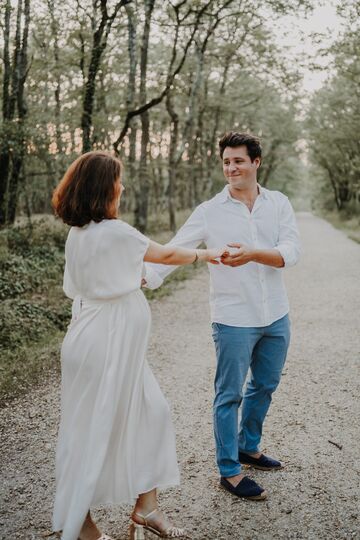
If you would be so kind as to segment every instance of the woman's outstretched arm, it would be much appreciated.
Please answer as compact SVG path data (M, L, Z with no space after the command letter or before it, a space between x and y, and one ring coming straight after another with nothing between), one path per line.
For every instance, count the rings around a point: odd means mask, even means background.
M196 260L208 262L214 264L219 264L218 260L222 256L227 253L226 248L200 249L189 249L173 246L175 245L162 245L150 240L150 243L144 257L144 262L160 263L170 265L183 265L190 264L196 261Z

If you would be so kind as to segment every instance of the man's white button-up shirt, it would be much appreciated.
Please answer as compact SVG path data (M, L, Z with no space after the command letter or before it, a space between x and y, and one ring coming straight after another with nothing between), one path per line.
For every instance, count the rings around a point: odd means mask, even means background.
M220 248L230 243L240 243L253 248L263 250L275 248L280 252L286 267L295 265L298 260L300 251L299 235L293 210L288 198L280 192L268 190L259 186L259 193L251 213L245 204L231 197L228 186L213 198L199 205L169 244L190 248L194 248L204 242L208 248ZM210 275L210 304L212 321L232 326L243 327L257 327L268 326L288 313L289 305L283 279L283 269L251 262L238 267L208 264ZM148 288L157 288L168 274L177 267L147 263L146 268L146 280Z

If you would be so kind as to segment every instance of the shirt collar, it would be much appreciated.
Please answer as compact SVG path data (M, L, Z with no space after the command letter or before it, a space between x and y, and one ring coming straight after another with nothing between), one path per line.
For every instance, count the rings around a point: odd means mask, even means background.
M227 183L224 188L219 194L219 199L221 203L225 203L229 200L234 201L233 196L232 198L229 190L229 186ZM267 194L266 192L267 190L257 183L257 184L259 191L259 196L263 198L267 198Z

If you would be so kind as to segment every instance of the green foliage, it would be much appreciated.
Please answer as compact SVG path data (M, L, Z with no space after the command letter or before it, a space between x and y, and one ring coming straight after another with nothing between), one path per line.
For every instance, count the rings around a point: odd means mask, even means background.
M36 221L30 230L28 226L17 226L1 231L0 236L0 299L5 300L29 293L36 293L40 294L50 286L57 281L59 274L62 270L64 257L63 250L66 228L52 222L52 228L49 232L49 220Z
M44 336L55 329L64 330L68 322L70 313L68 303L64 301L58 306L51 306L47 307L35 301L23 300L15 301L3 301L0 316L0 352L7 350L41 341Z
M263 175L270 187L278 175L278 166L285 157L296 157L296 141L301 134L295 116L294 96L298 93L299 67L291 64L276 44L271 26L271 19L297 10L299 17L311 8L311 0L293 0L286 2L275 0L254 0L250 5L233 1L225 9L223 1L215 0L209 4L197 31L196 38L189 49L184 63L171 88L173 104L179 119L179 136L176 151L178 166L174 172L175 184L174 204L177 210L190 207L212 194L221 181L216 145L217 139L226 130L239 127L261 133L264 138L264 160ZM26 145L27 150L24 166L24 180L19 187L19 211L41 213L49 211L51 193L67 167L81 151L81 122L84 91L93 43L93 32L98 20L92 20L96 10L91 1L52 3L39 0L32 12L29 45L31 60L26 87L27 118ZM130 94L128 83L131 60L128 52L127 17L126 10L122 9L110 32L97 77L92 124L93 148L111 149L125 118ZM162 212L167 220L166 207L171 173L168 168L171 121L164 101L149 110L151 127L146 178L149 184L149 213ZM174 10L169 3L155 3L151 29L146 86L148 102L158 96L165 87L175 29ZM136 163L129 163L129 139L125 140L122 156L126 176L132 165L132 178L127 178L126 209L133 211L144 179L139 176L141 122L138 116L131 123L131 131L137 130ZM180 29L176 63L180 60L186 43L191 33L195 10L205 5L205 0L192 1L190 14ZM135 51L139 68L144 12L144 3L133 4L137 26ZM210 36L206 37L207 28L213 24L219 9L221 22ZM139 88L136 88L132 108L139 106ZM203 58L199 58L199 45L207 42ZM225 64L229 63L225 85L221 85ZM180 9L181 17L189 10L186 2ZM15 10L11 19L12 30L15 25ZM270 143L276 135L276 150ZM108 11L113 8L114 2L108 1Z
M333 65L335 73L315 95L311 105L308 122L308 130L312 162L321 173L322 181L323 206L328 208L333 207L351 214L360 214L360 91L360 30L359 19L349 19L347 30L343 36L335 43L331 50L334 57ZM328 200L331 193L332 203Z
M64 248L68 227L50 216L37 218L31 225L22 223L0 231L0 369L1 376L0 389L0 403L13 396L25 391L41 377L47 376L59 363L59 344L71 317L71 301L65 297L62 288L62 283L64 260ZM193 265L179 269L170 276L162 287L156 291L144 290L146 296L150 300L168 295L185 279L192 276L198 265ZM164 230L164 215L151 216L150 222L152 231L151 237L162 243L168 242L173 233ZM180 214L181 223L188 217L189 211Z
M70 302L64 298L61 287L64 258L64 244L68 228L50 217L35 220L32 226L22 224L0 231L0 370L2 374L0 388L0 400L21 391L36 380L43 371L49 370L49 358L38 352L51 343L59 332L65 330L70 318Z
M38 290L42 288L45 280L48 282L58 277L59 271L63 264L63 257L55 247L46 248L39 248L27 254L11 254L7 259L0 262L0 299L14 298L27 292Z
M60 334L46 334L41 340L24 344L1 351L0 368L1 375L0 382L0 405L6 403L15 396L27 391L35 384L49 377L52 373L60 368L59 355L59 346Z
M173 291L179 287L184 280L191 278L199 267L197 263L193 265L184 266L180 267L165 280L163 285L159 289L153 290L147 289L143 289L144 293L148 300L159 299L170 295Z
M355 216L355 215L350 216L348 212L342 212L325 210L321 210L320 215L328 221L335 227L341 230L352 240L360 244L360 215Z

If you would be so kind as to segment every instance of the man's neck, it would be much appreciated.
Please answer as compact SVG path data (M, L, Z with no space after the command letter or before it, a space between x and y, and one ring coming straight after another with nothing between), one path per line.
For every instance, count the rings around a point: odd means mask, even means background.
M256 181L255 184L250 187L246 189L238 189L229 185L229 192L231 197L242 202L248 206L252 207L259 193L259 187Z

